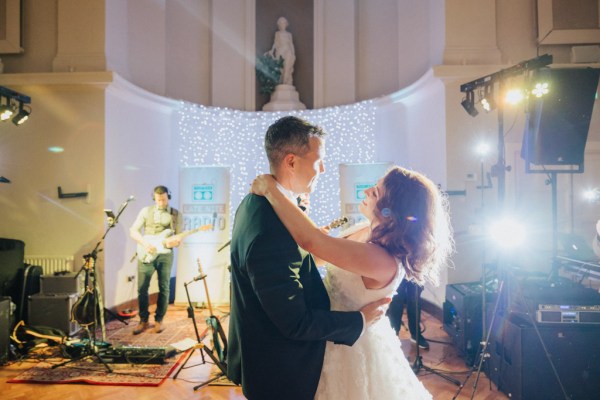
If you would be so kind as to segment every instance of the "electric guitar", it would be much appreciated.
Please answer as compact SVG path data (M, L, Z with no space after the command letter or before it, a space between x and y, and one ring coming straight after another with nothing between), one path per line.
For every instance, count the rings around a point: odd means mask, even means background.
M348 217L344 216L336 219L335 219L327 225L324 228L329 230L337 228L343 225L349 221Z
M164 230L158 234L154 235L143 235L143 242L151 245L155 247L156 251L152 253L148 252L144 246L138 243L136 251L138 259L144 263L151 263L161 254L165 254L169 253L171 249L165 246L167 238L179 238L180 240L190 235L200 231L207 231L212 229L213 225L211 224L206 224L194 229L182 232L176 235L172 236L173 230L169 229Z

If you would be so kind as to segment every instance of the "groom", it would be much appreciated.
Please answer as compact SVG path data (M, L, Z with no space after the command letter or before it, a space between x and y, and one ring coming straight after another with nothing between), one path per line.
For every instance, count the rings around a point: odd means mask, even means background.
M242 385L244 395L250 400L265 399L307 400L314 399L322 367L326 341L351 346L360 336L365 328L382 316L384 300L369 304L359 312L330 312L329 299L312 256L298 246L277 216L265 197L250 194L244 198L236 212L231 244L232 298L229 330L228 377L234 382ZM265 136L265 147L271 171L278 182L279 189L295 201L298 193L312 193L320 174L324 172L324 131L292 115L280 119L270 126Z

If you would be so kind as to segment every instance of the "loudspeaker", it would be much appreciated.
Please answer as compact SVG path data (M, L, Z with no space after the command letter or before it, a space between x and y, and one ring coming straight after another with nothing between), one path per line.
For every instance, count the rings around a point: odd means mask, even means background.
M3 365L7 363L9 358L9 340L11 324L10 323L10 297L2 297L0 300L0 365Z
M446 300L443 304L443 315L444 329L451 338L459 353L464 359L467 365L472 365L475 360L482 336L482 287L480 282L470 282L447 285L446 290ZM486 294L486 304L492 302L496 293L490 290Z
M489 347L490 351L489 366L486 373L499 389L514 400L562 400L566 398L573 400L585 400L595 398L600 391L600 343L600 326L576 324L534 326L530 319L511 313L506 319L501 319L497 329L493 329ZM557 373L553 372L552 363ZM544 349L548 350L548 357Z
M85 274L78 274L73 272L60 275L41 275L40 280L41 288L40 292L46 295L68 293L83 293Z
M531 96L521 151L521 157L528 162L537 165L578 165L583 166L585 147L598 84L599 70L590 68L584 69L547 69L534 71L531 82L548 82L548 93L539 98Z
M15 286L17 279L18 270L24 265L24 249L25 243L19 240L13 239L0 238L0 296L15 296ZM15 301L16 297L13 297L13 301Z
M67 336L72 336L80 330L79 324L71 321L71 311L74 304L80 296L76 293L69 294L58 294L52 295L38 294L30 296L28 305L29 325L38 326L45 326L62 330Z

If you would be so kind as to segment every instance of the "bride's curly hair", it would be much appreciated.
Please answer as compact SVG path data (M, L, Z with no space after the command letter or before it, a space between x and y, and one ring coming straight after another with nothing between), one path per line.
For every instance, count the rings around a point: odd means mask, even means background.
M378 200L376 213L379 223L373 229L370 241L381 246L402 262L407 278L421 285L428 282L438 286L441 267L445 265L454 248L446 197L433 182L422 174L399 167L394 167L383 177L383 196Z

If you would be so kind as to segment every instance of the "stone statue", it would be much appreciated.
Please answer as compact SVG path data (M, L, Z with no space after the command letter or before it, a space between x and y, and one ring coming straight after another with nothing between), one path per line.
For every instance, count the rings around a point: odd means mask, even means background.
M283 60L283 67L281 72L280 83L286 85L293 85L293 75L295 59L295 51L293 43L292 34L285 29L288 27L288 20L284 17L280 17L277 21L278 30L275 34L274 42L271 50L266 53L274 59L278 59L280 56Z
M278 30L275 34L274 42L272 48L263 56L275 60L283 60L283 65L280 69L280 74L279 81L274 90L271 94L269 102L263 106L263 111L277 111L300 110L306 108L299 98L299 94L296 90L293 84L293 80L294 64L296 59L294 46L291 33L286 30L288 26L288 22L285 17L281 17L277 20ZM280 63L273 68L276 72Z

